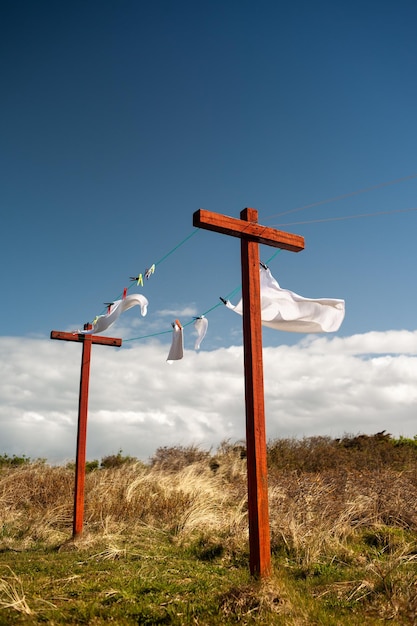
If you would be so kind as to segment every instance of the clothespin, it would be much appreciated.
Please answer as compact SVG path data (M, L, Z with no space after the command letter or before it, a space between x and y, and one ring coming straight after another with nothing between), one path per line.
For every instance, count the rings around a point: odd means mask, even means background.
M175 322L174 322L171 324L174 329L175 327L176 326L180 329L182 329L182 326L179 320L177 319L176 318Z
M92 324L94 326L98 320L99 318L99 316L96 316L93 321Z
M150 277L155 271L155 264L152 264L150 268L146 269L145 274L145 278L148 280Z
M127 288L125 287L123 291L123 294L122 299L124 300L126 298L127 294Z
M108 307L107 308L107 314L110 314L111 310L112 305L113 307L114 302L108 302L103 304Z
M268 269L268 266L262 262L260 262L261 267L266 270Z
M219 299L221 300L224 305L228 304L227 303L227 300L221 297Z
M141 273L137 275L139 276L134 277L130 277L130 280L133 281L137 281L137 286L141 285L142 287L143 285L143 275Z

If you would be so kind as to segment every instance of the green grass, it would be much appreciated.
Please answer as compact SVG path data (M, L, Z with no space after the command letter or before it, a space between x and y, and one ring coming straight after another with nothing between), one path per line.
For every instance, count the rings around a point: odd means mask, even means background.
M370 556L363 568L338 562L317 564L308 570L296 564L274 558L274 570L270 579L260 582L250 577L242 554L237 562L224 564L221 557L200 560L191 549L178 548L171 538L148 530L134 541L130 538L128 543L119 536L117 547L114 542L95 543L90 537L49 548L39 546L20 552L2 554L1 579L15 590L14 606L0 610L0 624L108 624L199 624L203 625L254 624L329 624L413 624L414 615L404 612L396 622L392 580L382 579L381 572L401 579L403 585L407 565L405 561L401 569L398 562L386 561ZM379 574L370 570L369 565L378 560L380 568ZM416 584L416 569L407 582ZM7 599L0 589L1 604Z
M226 567L221 563L201 561L173 544L167 537L148 532L140 537L140 541L126 544L121 541L118 548L104 544L88 548L88 540L75 547L70 543L58 549L37 547L28 551L2 555L3 574L17 589L17 596L24 597L29 612L24 612L16 606L0 610L0 624L39 624L43 623L66 624L102 624L111 622L119 624L223 624L240 622L256 613L263 620L262 613L252 600L253 607L238 601L242 605L229 621L221 607L227 605L226 614L233 605L233 590L254 587L245 567ZM7 562L13 569L13 577L3 564Z

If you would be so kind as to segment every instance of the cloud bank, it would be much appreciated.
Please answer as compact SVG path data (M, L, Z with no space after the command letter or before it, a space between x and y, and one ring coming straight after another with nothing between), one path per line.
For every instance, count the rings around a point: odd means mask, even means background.
M146 460L161 446L197 444L206 449L214 448L224 439L235 441L245 439L245 414L242 346L197 352L186 349L184 359L170 366L166 362L169 345L155 342L133 342L121 348L93 346L90 385L87 451L88 459L99 458L119 451ZM412 436L416 435L415 415L417 399L417 331L372 332L348 337L306 337L295 345L264 348L265 405L268 439L317 435L341 436L345 433L373 433L384 429L396 436ZM0 341L0 453L46 458L51 464L72 460L75 455L81 351L80 344L28 338L2 337Z

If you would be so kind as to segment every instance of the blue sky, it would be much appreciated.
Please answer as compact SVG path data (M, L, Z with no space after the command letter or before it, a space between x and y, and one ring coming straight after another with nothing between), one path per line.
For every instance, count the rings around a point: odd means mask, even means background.
M345 298L346 318L334 341L380 333L382 346L388 333L414 333L417 298L412 276L417 254L414 239L417 217L417 193L416 124L417 76L416 6L414 2L252 2L231 0L226 2L5 2L1 15L0 57L3 97L0 124L0 169L3 373L0 405L14 420L3 439L8 450L20 452L16 425L26 410L19 402L27 390L36 414L49 423L43 393L27 387L34 371L60 370L64 343L48 341L50 330L74 330L103 311L103 303L115 299L133 276L163 258L143 290L150 303L147 317L142 319L134 308L109 334L126 339L164 331L153 339L127 342L122 351L161 350L169 349L171 322L178 316L183 323L213 307L240 283L240 253L238 240L201 230L175 250L194 230L191 217L199 207L237 217L245 205L259 209L259 222L305 236L306 249L298 255L282 251L269 266L281 285L309 297ZM219 306L209 316L209 332L202 346L208 358L242 345L241 319ZM276 427L271 436L358 429L361 425L343 420L329 430L311 413L312 428L297 422L291 431ZM310 338L264 329L264 347L278 350L309 345ZM347 216L384 212L388 214L356 219L338 219ZM210 435L191 434L195 441L211 444ZM192 332L185 334L185 348L193 350ZM386 424L398 423L394 405ZM392 340L389 353L405 356ZM77 351L72 376L78 384ZM264 261L275 251L261 247ZM162 383L165 374L156 369L153 376ZM183 436L175 426L170 442ZM17 388L9 397L9 379ZM221 435L240 436L234 429ZM152 406L166 416L170 410ZM21 432L32 432L26 422ZM128 384L121 394L130 396ZM408 366L416 368L413 355Z

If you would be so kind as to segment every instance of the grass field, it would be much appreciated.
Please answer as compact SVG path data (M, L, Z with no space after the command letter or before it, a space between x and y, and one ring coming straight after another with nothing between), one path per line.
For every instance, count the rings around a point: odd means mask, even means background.
M125 456L121 452L87 464L85 527L81 537L71 540L74 475L73 466L56 467L21 457L0 456L0 624L198 624L202 625L255 624L308 625L417 624L417 439L394 439L384 432L373 436L347 436L339 440L324 437L273 441L268 443L269 493L273 574L261 582L249 576L245 446L225 442L213 453L193 447L159 448L147 464Z

